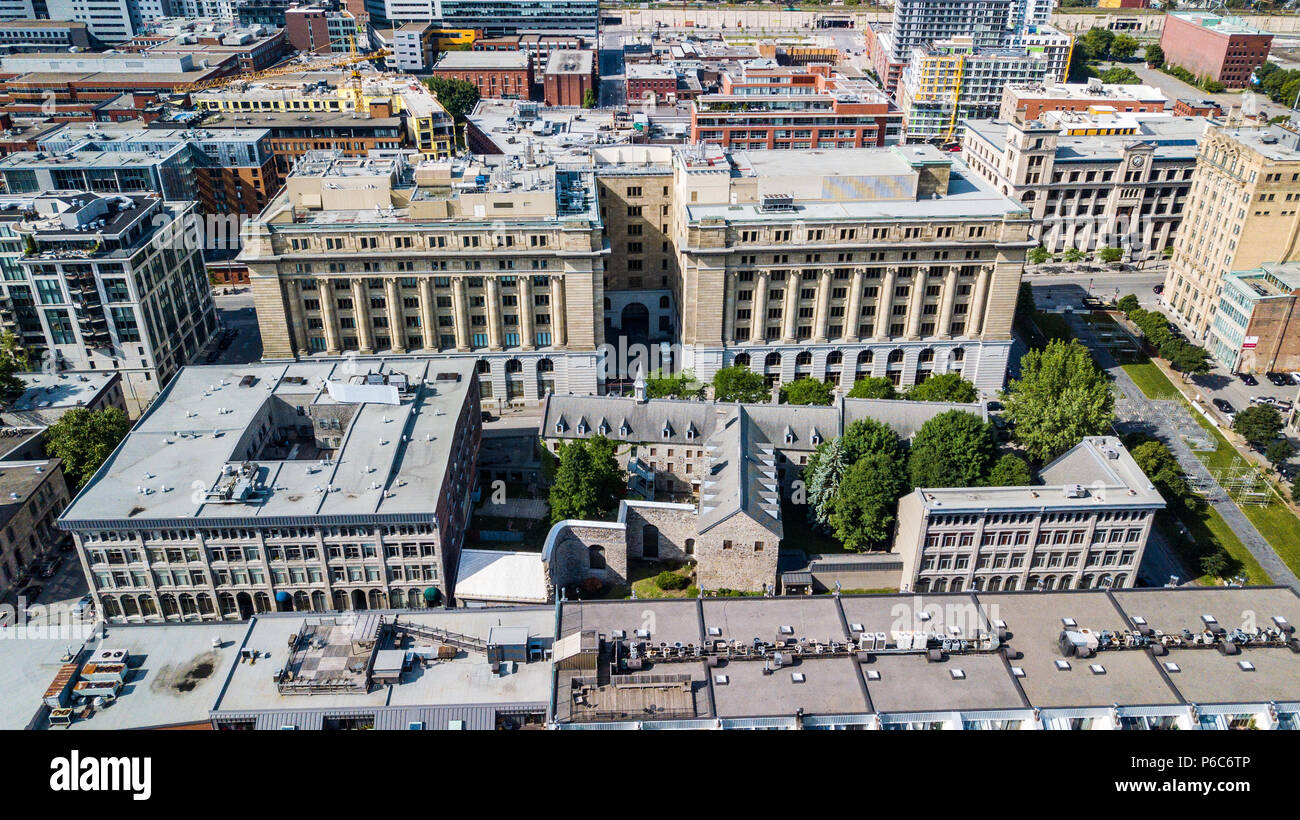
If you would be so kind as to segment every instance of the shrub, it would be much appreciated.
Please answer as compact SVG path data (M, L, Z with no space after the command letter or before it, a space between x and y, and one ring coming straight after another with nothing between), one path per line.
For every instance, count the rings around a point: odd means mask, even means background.
M666 570L659 573L655 578L655 584L659 589L667 591L672 590L682 590L690 586L690 577Z

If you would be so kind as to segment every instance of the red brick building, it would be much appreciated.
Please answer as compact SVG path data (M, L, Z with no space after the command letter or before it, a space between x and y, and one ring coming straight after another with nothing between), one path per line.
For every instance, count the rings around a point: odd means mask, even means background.
M1104 84L1096 77L1085 83L1059 83L1051 86L1033 85L1007 85L1004 89L998 118L1009 121L1018 113L1027 121L1037 120L1043 114L1050 111L1085 111L1094 106L1110 106L1120 113L1157 113L1164 112L1168 99L1159 89L1147 85Z
M551 53L544 76L544 99L547 104L553 106L581 106L588 92L595 93L596 85L595 56L592 50L563 50Z
M1199 101L1184 99L1180 99L1175 102L1172 110L1173 116L1186 116L1217 117L1223 114L1222 108L1212 100L1205 100Z
M1264 63L1268 56L1273 36L1250 26L1241 18L1220 16L1204 12L1177 12L1166 15L1160 43L1167 64L1180 66L1198 77L1209 77L1222 83L1229 88L1245 88L1254 70Z
M677 88L677 73L673 66L653 63L630 63L625 66L626 99L629 106L637 105L648 99L653 99L658 103L662 103L675 95Z
M746 65L738 75L723 74L720 93L705 94L692 101L691 141L716 143L733 149L809 149L877 147L901 142L902 115L898 108L871 82L849 80L823 65L779 66L771 61L756 61Z
M530 99L533 82L533 70L529 55L523 51L451 51L443 54L432 69L432 75L462 80L474 84L483 98Z

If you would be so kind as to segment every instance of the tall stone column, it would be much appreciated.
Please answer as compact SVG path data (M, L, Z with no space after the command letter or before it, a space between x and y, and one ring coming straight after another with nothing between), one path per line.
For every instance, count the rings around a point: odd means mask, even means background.
M862 268L855 268L852 275L843 328L842 338L847 342L857 342L859 337L858 331L861 323L861 303L863 287L863 278L864 272Z
M825 268L820 275L814 318L814 342L823 343L829 341L829 313L833 274L832 268Z
M405 324L398 280L394 277L385 279L385 287L387 314L390 330L390 342L391 350L395 353L406 353Z
M953 316L953 311L958 279L957 266L949 266L946 274L940 312L940 323L936 330L939 337L944 338L951 338L951 327Z
M796 341L796 332L798 317L799 290L801 279L793 270L786 275L784 301L782 315L782 322L783 328L782 339L783 343L792 343Z
M874 339L883 340L889 337L889 328L892 321L892 307L898 271L898 266L888 266L886 270L877 301L876 321Z
M913 284L909 292L910 297L907 330L907 339L918 339L920 335L920 327L927 283L927 275L929 270L928 266L919 266L913 277Z
M969 322L965 332L966 337L977 338L981 335L984 314L992 270L992 266L981 266L969 311Z
M318 285L323 323L326 340L326 353L337 356L341 351L336 298L332 280L327 278L319 278Z
M285 299L288 303L290 319L290 333L291 343L298 356L305 356L309 354L307 339L307 328L303 310L300 284L298 280L291 279L284 282L285 294Z
M420 277L418 288L421 325L424 349L429 350L437 350L439 346L438 331L434 306L434 298L432 294L432 281L427 277Z
M735 346L736 278L736 274L724 271L725 284L724 289L723 324L723 341L725 346Z
M462 352L470 350L471 344L471 337L468 307L468 299L463 277L452 278L453 294L454 326L457 350Z
M531 277L525 275L517 278L519 323L521 338L521 350L531 350L535 349L533 302L532 286Z
M563 347L567 345L567 308L565 300L565 290L562 276L552 275L550 279L551 293L551 325L553 329L552 346L557 347Z
M368 294L364 279L354 278L351 282L351 288L354 319L358 335L359 352L363 354L373 353L373 339L369 309Z
M485 279L486 300L489 346L491 350L502 350L502 323L499 284L497 277L488 275Z
M764 340L767 311L767 299L769 280L769 273L765 271L759 273L752 301L750 337L749 341L753 344L762 344Z

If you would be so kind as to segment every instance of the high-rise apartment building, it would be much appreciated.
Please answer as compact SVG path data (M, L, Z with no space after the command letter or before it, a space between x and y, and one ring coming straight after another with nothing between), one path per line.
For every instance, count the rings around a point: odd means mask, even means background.
M1265 263L1300 261L1300 135L1276 126L1245 128L1233 123L1211 127L1201 142L1190 194L1167 274L1163 299L1197 340L1207 340L1220 298L1224 278L1229 272L1251 270Z
M30 210L22 221L9 226L25 247L17 261L24 279L31 285L47 356L55 370L120 371L129 411L137 412L208 343L217 327L215 311L200 249L186 239L195 210L194 203L167 202L154 195L105 195L83 192L42 193L30 198Z
M930 42L968 35L976 47L996 47L1001 45L1008 28L1013 5L1022 5L1025 0L898 0L894 5L891 30L891 59L896 62L908 62L914 48L926 46Z

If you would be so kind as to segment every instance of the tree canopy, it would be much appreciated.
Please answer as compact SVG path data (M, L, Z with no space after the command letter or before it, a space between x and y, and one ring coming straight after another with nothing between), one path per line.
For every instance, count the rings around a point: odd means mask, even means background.
M762 376L743 366L730 366L719 369L715 374L712 382L715 398L719 401L753 403L766 402L771 396Z
M961 410L951 410L933 417L924 423L912 440L908 460L909 476L913 487L968 487L980 484L993 461L995 450L992 425L974 414Z
M806 378L799 378L781 387L781 397L784 402L791 405L829 405L833 402L834 386L832 382Z
M689 372L685 372L675 375L656 372L646 378L647 395L651 398L694 398L700 396L703 392L703 386L696 382L693 375Z
M14 401L26 390L27 384L15 373L29 369L27 353L19 347L17 337L12 331L6 330L0 336L0 401L7 403Z
M1281 414L1271 405L1255 405L1239 411L1233 421L1232 429L1252 444L1264 445L1274 440L1281 431L1284 423Z
M1029 486L1033 480L1032 472L1028 464L1020 457L1012 453L1006 453L998 459L989 472L986 482L988 486Z
M566 442L560 448L549 495L552 523L568 519L589 519L602 517L612 510L625 489L622 472L615 458L615 443L601 435L589 439Z
M895 460L885 453L872 453L856 461L844 475L829 514L829 523L835 536L848 549L862 551L882 544L889 538L897 513L897 501L906 490L906 484Z
M65 476L79 488L89 480L131 429L131 423L125 412L114 406L94 411L83 408L75 408L62 415L47 431L46 447L49 454L62 460Z
M869 377L858 378L847 396L851 398L884 399L894 399L897 395L895 388L891 380L885 377Z
M1028 351L1021 360L1021 378L1011 381L1003 396L1006 417L1015 424L1014 435L1033 459L1044 463L1078 443L1086 436L1104 434L1113 420L1114 399L1106 374L1098 369L1087 349L1072 338L1068 343L1061 340L1052 340L1044 349Z
M452 118L458 123L463 122L479 101L480 95L477 87L472 83L462 80L444 77L431 77L425 81L438 101Z
M963 379L960 373L953 372L932 376L913 387L906 394L907 399L915 401L929 401L967 403L974 402L978 395L976 389L972 383Z

